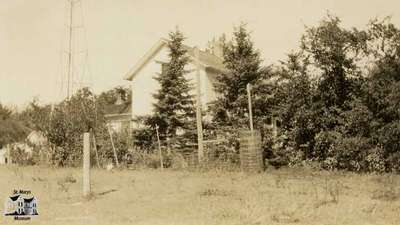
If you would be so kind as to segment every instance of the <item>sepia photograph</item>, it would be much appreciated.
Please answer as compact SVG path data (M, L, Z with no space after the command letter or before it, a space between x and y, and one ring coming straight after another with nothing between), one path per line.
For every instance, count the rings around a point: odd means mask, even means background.
M392 0L167 0L0 0L0 203L0 225L282 225L400 225L400 1Z

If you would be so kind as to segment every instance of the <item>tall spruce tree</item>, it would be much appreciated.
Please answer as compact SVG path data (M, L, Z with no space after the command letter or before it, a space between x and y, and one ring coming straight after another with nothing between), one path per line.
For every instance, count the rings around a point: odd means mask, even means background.
M245 116L248 110L246 90L247 83L254 84L263 77L263 71L260 65L261 63L260 53L256 50L245 25L243 24L236 28L233 34L234 36L232 41L224 44L223 53L223 61L226 68L227 72L219 74L216 78L217 82L215 88L216 92L219 94L215 103L211 109L214 115L214 119L217 123L221 123L227 125L243 125Z
M180 129L186 131L194 127L194 118L195 114L193 96L190 94L191 86L188 80L184 76L187 72L185 68L189 61L187 54L187 49L184 47L183 42L185 38L179 30L169 33L170 40L168 43L170 61L164 64L162 73L154 78L160 83L160 89L153 95L156 100L154 107L153 115L148 119L148 124L154 127L157 125L162 139L175 135L177 130Z

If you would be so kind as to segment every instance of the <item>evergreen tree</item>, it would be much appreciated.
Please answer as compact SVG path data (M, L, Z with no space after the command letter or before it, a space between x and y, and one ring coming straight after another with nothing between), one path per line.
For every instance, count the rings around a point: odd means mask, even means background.
M219 74L216 78L217 82L215 88L216 92L219 94L212 109L215 121L227 125L243 125L245 115L247 112L247 104L246 85L249 83L254 84L262 78L263 72L260 65L261 62L260 53L254 49L254 45L244 24L241 24L233 33L234 37L232 42L224 44L223 51L223 61L227 72Z
M168 43L170 61L163 65L163 72L155 78L160 83L160 88L158 92L153 95L156 100L154 107L154 115L148 119L147 123L153 127L158 126L161 138L163 138L175 135L177 130L182 130L187 131L194 127L194 118L195 114L193 96L190 94L191 86L185 76L186 72L185 67L189 61L187 54L187 49L184 47L183 42L185 38L179 30L169 33L170 40Z

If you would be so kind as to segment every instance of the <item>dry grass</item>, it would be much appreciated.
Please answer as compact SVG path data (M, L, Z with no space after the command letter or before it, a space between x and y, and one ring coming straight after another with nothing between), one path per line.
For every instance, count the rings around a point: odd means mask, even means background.
M39 216L29 221L15 221L11 218L0 217L0 224L78 224L148 224L152 225L163 224L231 224L260 225L283 224L322 225L364 225L368 224L381 225L400 225L400 177L396 175L361 175L350 173L319 172L307 170L286 170L268 171L262 174L246 174L238 172L195 172L166 170L162 172L156 170L116 171L92 170L92 185L93 195L88 199L81 198L82 176L80 169L53 169L38 167L12 167L0 166L0 200L10 195L13 189L30 189L39 201Z

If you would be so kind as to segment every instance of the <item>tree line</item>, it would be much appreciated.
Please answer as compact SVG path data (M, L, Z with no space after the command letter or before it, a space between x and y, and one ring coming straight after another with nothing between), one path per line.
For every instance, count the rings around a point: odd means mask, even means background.
M255 125L259 130L264 130L265 121L272 116L280 117L281 127L277 146L268 139L268 131L264 131L264 149L268 161L275 166L288 165L295 165L307 163L326 169L342 169L354 171L373 171L380 172L399 171L400 153L399 149L400 133L399 113L400 95L398 91L400 75L400 30L387 18L380 20L371 20L365 29L349 28L342 27L339 17L329 15L314 27L307 27L301 39L300 49L289 54L287 59L276 65L262 67L259 53L254 48L245 26L241 26L235 30L233 41L226 44L224 48L224 63L229 71L225 74L221 74L218 78L219 83L216 89L220 96L212 110L215 114L215 120L225 125L232 125L237 128L247 126L243 120L247 110L245 90L246 83L251 83L255 87L254 96Z
M301 39L299 48L287 54L287 58L274 64L265 66L260 52L255 47L247 26L243 24L235 28L231 40L225 40L223 44L223 62L225 71L217 75L215 86L217 98L210 106L208 114L212 115L212 122L204 121L205 131L230 130L226 135L229 142L219 147L223 154L229 151L237 155L238 145L237 132L241 129L248 129L248 115L246 85L252 84L254 128L260 130L262 135L262 145L266 162L276 167L308 164L319 168L369 172L400 172L400 166L400 82L400 31L388 18L371 20L364 29L343 27L339 18L328 14L317 26L306 27ZM190 83L185 77L185 67L189 62L187 50L184 46L185 36L178 30L169 33L170 41L168 45L170 61L166 63L164 72L155 78L160 84L160 89L154 95L155 101L153 114L136 120L144 125L135 130L129 138L132 143L121 137L121 157L127 153L129 146L135 146L144 151L150 151L155 142L155 127L159 129L161 141L173 149L186 148L185 143L196 142L195 103L190 91L191 87ZM60 165L72 164L79 159L81 146L80 136L84 131L93 130L98 136L106 135L103 107L115 100L110 93L97 96L84 88L71 98L59 103L52 111L50 106L31 105L22 114L27 122L27 127L34 127L45 132L50 142L54 145L52 157ZM272 118L278 118L280 126L278 137L273 138L268 125ZM101 153L112 157L111 152Z

